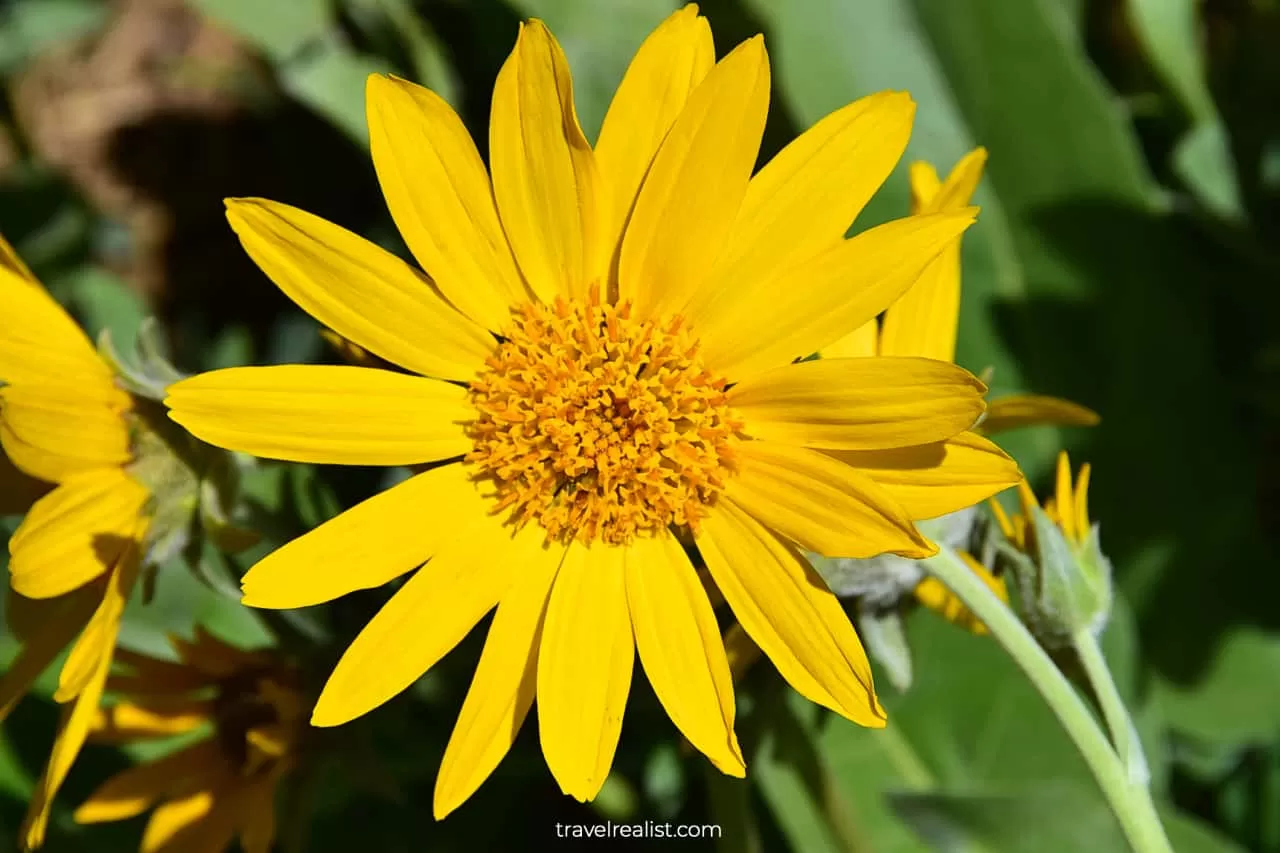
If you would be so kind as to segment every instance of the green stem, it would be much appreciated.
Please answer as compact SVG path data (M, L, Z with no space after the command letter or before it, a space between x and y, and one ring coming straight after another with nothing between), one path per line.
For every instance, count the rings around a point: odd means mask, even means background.
M1126 768L1131 784L1147 787L1150 777L1148 767L1137 732L1120 696L1104 656L1092 631L1086 628L1077 632L1071 639L1098 702L1119 756Z
M938 555L921 562L922 566L951 590L985 625L996 640L1014 660L1049 705L1085 760L1117 817L1134 853L1173 853L1145 786L1133 784L1120 760L1081 698L1019 619L956 554L945 546L940 546Z

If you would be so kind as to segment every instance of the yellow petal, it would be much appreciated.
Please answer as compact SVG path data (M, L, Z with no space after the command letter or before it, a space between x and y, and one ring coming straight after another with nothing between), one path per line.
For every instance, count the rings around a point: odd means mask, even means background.
M1060 451L1057 459L1055 493L1055 507L1057 508L1058 522L1068 540L1074 540L1078 537L1075 525L1076 517L1074 510L1075 504L1072 477L1068 455L1065 451Z
M418 474L352 507L308 533L289 542L254 565L242 579L244 605L274 609L292 609L326 602L360 589L376 588L424 563L464 525L483 514L487 509L463 465L449 464Z
M118 468L105 468L74 476L35 504L10 541L10 579L14 589L26 597L48 598L64 594L98 577L111 568L128 545L149 496L148 491Z
M435 786L433 809L435 819L441 820L469 798L488 777L510 749L535 698L537 681L537 661L547 601L565 551L562 547L540 548L536 537L526 537L521 543L525 550L513 572L514 580L496 611L469 690L442 759Z
M120 413L129 406L128 396L109 386L73 386L47 381L38 385L13 385L0 389L0 440L5 452L17 467L29 474L48 481L59 482L77 473L101 467L122 465L130 460L128 429Z
M454 306L478 323L495 332L507 324L511 306L529 301L530 295L523 282L499 220L489 176L466 127L448 103L432 91L398 78L370 74L365 91L373 162L391 214L415 258Z
M725 288L731 292L756 280L768 280L841 242L855 218L887 178L905 150L916 106L905 92L884 92L864 97L829 114L786 146L752 179L715 276L716 283L707 291L714 294ZM696 329L704 315L694 306L688 319Z
M624 548L600 544L590 547L574 542L565 555L550 595L538 658L537 685L539 733L544 757L561 790L583 803L594 799L608 774L618 742L634 664L635 651L625 589Z
M858 637L838 600L802 556L729 501L719 501L702 523L696 542L715 581L745 631L775 665L782 676L803 696L863 726L884 727L886 717L875 695L870 665Z
M753 279L750 286L727 294L692 332L703 344L703 360L711 369L738 380L816 352L874 318L914 282L930 261L974 221L971 212L913 217L888 222L845 241L805 263L771 279Z
M214 706L209 699L176 698L164 697L146 700L124 701L98 711L91 726L92 738L95 742L121 743L152 738L164 738L192 731L213 720Z
M821 354L824 358L870 357L878 354L879 332L879 323L875 318L861 325L854 331L822 349Z
M982 431L988 435L1020 427L1042 425L1091 426L1098 424L1100 420L1097 414L1090 409L1060 398L1036 395L1011 395L989 400L987 413L981 425Z
M969 205L976 189L981 180L987 159L986 148L978 147L966 154L954 167L944 182L939 182L936 171L925 164L913 163L909 174L912 194L913 213L927 213L959 210Z
M940 614L949 621L978 635L984 635L989 632L986 627L949 588L936 578L927 575L915 588L914 595L922 605ZM971 555L963 551L957 552L973 572L1004 602L1008 601L1007 587L1003 578L997 578Z
M140 543L135 539L130 539L112 567L101 602L70 651L60 671L58 687L54 694L55 702L67 702L87 690L104 658L110 664L123 612L133 588L140 560Z
M0 381L11 385L56 382L82 385L86 388L109 388L112 383L112 372L98 356L93 345L75 322L37 282L9 244L0 238L0 329Z
M48 763L31 796L22 831L23 841L28 849L40 848L44 840L53 799L61 786L84 743L100 700L111 662L111 655L107 653L99 656L89 677L69 709L65 710L59 731L55 739ZM109 645L114 645L115 637L111 636Z
M935 259L912 287L885 312L880 350L884 355L918 356L953 361L958 327L961 289L961 261L960 246L958 241ZM935 171L915 163L911 171L913 204L913 213L956 212L968 205L980 179L986 158L985 149L979 148L961 160L944 183L939 185Z
M1090 526L1087 505L1087 493L1091 471L1091 466L1087 463L1082 466L1078 476L1073 507L1075 518L1075 525L1078 541L1082 542L1086 540L1090 531Z
M1023 478L1017 463L992 442L972 432L965 432L943 442L920 446L879 451L836 451L831 454L873 480L896 500L913 520L934 518L974 505L1018 483Z
M172 796L174 789L189 783L190 779L207 777L223 760L217 739L204 740L155 760L133 766L117 774L98 787L74 813L73 818L80 825L128 819L144 812L158 800Z
M917 161L911 163L908 170L911 199L910 204L912 214L919 213L935 198L942 187L942 183L934 166L926 162Z
M330 464L395 466L429 462L462 455L472 448L462 425L475 417L464 388L447 382L390 371L335 365L285 365L228 368L200 374L170 386L165 402L173 419L204 442L270 459Z
M490 158L494 190L503 226L527 283L539 297L548 302L558 294L581 299L590 283L601 278L609 253L603 239L604 216L607 206L594 155L580 128L574 107L570 70L559 44L541 21L534 20L522 25L515 47L499 73L494 87L490 128Z
M744 42L717 64L694 90L659 149L641 187L623 237L617 274L621 298L634 300L640 317L680 312L706 281L727 239L743 199L756 160L768 108L770 81L768 59L761 36Z
M600 130L595 152L601 176L608 186L611 206L604 232L607 244L615 248L625 222L631 211L641 184L660 145L693 91L715 64L714 46L708 21L699 15L697 4L688 4L672 14L646 38L632 60L613 98Z
M672 535L665 530L654 536L639 537L627 548L625 562L627 598L639 657L657 698L682 734L723 772L739 778L745 776L745 762L734 731L735 705L732 678L715 615L702 585L686 553Z
M926 358L867 358L823 359L786 365L756 375L730 389L729 402L746 421L746 432L754 437L815 448L869 450L908 446L943 440L973 426L983 412L986 387L970 373L951 364Z
M960 245L952 244L932 261L913 286L885 312L880 343L880 354L898 356L917 356L953 362L959 319L961 280L961 264Z
M154 810L144 832L139 853L219 853L230 844L235 834L235 828L224 797L219 797L220 792L205 787L169 800Z
M885 553L914 558L928 557L937 551L919 532L893 497L864 474L824 453L765 441L749 441L738 447L736 474L728 480L723 494L762 523L810 551L829 557L865 558Z
M399 694L427 671L469 633L476 623L497 604L519 569L520 558L535 550L530 540L541 543L542 531L530 526L514 537L500 515L478 514L462 524L431 559L392 596L346 650L325 685L312 714L312 726L336 726L369 712Z
M459 380L469 379L480 369L496 343L489 333L447 304L416 270L384 249L332 223L297 208L263 199L227 199L227 218L251 258L286 295L317 320L363 348L395 364L421 374Z
M85 589L76 593L55 599L36 602L24 599L23 604L43 605L37 608L43 619L24 633L22 646L0 679L0 721L4 720L16 704L31 688L35 681L80 632L91 617L101 597L101 593L95 589ZM11 600L19 596L10 590L9 595Z

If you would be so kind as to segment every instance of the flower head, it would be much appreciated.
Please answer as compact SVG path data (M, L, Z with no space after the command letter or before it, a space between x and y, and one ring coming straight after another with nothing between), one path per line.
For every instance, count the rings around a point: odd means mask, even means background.
M1111 606L1111 564L1101 549L1098 525L1089 521L1087 499L1091 466L1084 464L1073 484L1068 456L1064 451L1058 457L1055 493L1040 506L1027 483L1018 484L1022 512L1011 517L993 500L992 507L1007 543L999 552L1015 582L1024 617L1042 640L1052 645L1070 642L1072 633L1082 630L1101 631Z
M403 370L340 366L236 368L196 376L170 388L171 417L208 442L258 455L301 462L431 466L269 555L242 579L247 605L301 608L413 573L344 653L314 708L313 724L333 726L365 713L404 690L495 608L485 648L437 778L435 812L442 817L467 799L505 755L536 697L542 749L561 788L582 801L595 797L612 763L637 653L657 696L682 734L724 772L743 775L731 676L706 584L716 587L743 626L800 693L863 725L884 725L865 653L843 611L800 550L840 556L927 555L933 550L911 521L974 503L1017 481L1017 468L999 449L950 443L980 418L985 385L954 365L914 357L800 361L887 308L974 219L973 209L909 217L845 239L851 221L891 171L906 145L914 106L903 93L877 94L836 110L753 175L771 84L762 39L750 39L716 62L708 24L691 4L670 17L643 43L620 86L593 147L578 128L566 59L545 25L528 22L495 83L487 170L460 119L438 95L401 80L373 75L366 91L373 159L392 216L426 275L356 235L302 211L262 199L229 199L228 218L250 255L287 295L342 338ZM694 543L704 576L676 534Z
M108 686L121 700L97 712L90 729L91 740L118 743L154 741L208 729L209 736L109 778L75 811L74 820L83 824L129 819L153 808L142 841L141 850L229 849L237 837L246 853L268 853L274 838L276 789L284 776L296 766L299 743L305 732L305 709L297 672L270 650L244 651L198 629L194 642L170 638L179 659L175 662L123 651L117 657L130 671L112 676Z

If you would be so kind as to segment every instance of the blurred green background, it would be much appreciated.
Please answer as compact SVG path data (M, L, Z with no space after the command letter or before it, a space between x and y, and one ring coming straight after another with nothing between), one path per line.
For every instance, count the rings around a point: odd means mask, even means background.
M1089 430L1024 429L1002 440L1040 486L1059 446L1095 466L1091 503L1123 594L1105 645L1140 726L1176 850L1280 852L1280 605L1276 537L1280 522L1280 4L1273 0L712 0L703 4L721 53L761 30L771 51L774 91L762 161L828 111L878 89L907 89L919 105L908 157L857 224L860 228L905 213L907 162L925 158L944 170L979 143L991 151L979 222L966 236L960 362L976 372L994 367L993 390L1061 394L1100 411L1103 425ZM244 256L222 216L222 197L257 194L304 207L403 252L377 188L367 150L362 89L368 72L391 71L434 87L458 109L484 152L491 85L524 16L546 19L571 60L581 121L592 139L634 48L678 4L653 0L5 0L0 3L0 230L91 333L107 327L126 346L146 313L160 317L180 368L335 359L311 320L287 302ZM918 674L906 696L879 680L892 723L884 732L865 731L796 700L768 665L755 667L739 691L739 730L748 753L749 782L726 779L684 749L642 678L636 681L613 777L590 807L560 796L540 756L532 723L486 786L446 822L434 823L429 806L434 775L477 656L483 628L403 697L340 731L360 761L318 776L281 826L298 851L442 851L556 846L554 824L607 818L720 824L719 841L649 842L723 851L1111 851L1125 847L1087 771L1045 707L993 644L919 612L908 623ZM240 643L268 637L256 616L180 571L162 573L155 602L131 608L122 643L163 655L164 631L189 632L197 621ZM378 471L269 466L252 485L278 544L383 486ZM50 677L6 722L0 744L0 851L9 847L56 727ZM143 819L79 829L69 811L130 754L91 746L70 776L56 813L48 851L135 850ZM359 592L311 615L336 644L352 637L388 592Z

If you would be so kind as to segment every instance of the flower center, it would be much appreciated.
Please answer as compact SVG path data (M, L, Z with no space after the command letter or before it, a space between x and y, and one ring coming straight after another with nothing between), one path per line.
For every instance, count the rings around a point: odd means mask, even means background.
M466 457L497 485L500 509L511 508L518 523L537 520L553 540L624 544L637 535L654 533L672 524L695 528L728 476L740 421L728 407L724 380L716 378L702 365L697 348L678 317L660 322L633 318L630 303L604 305L594 291L582 304L558 299L555 305L527 304L516 311L504 340L469 390L479 417L469 426L475 449Z

